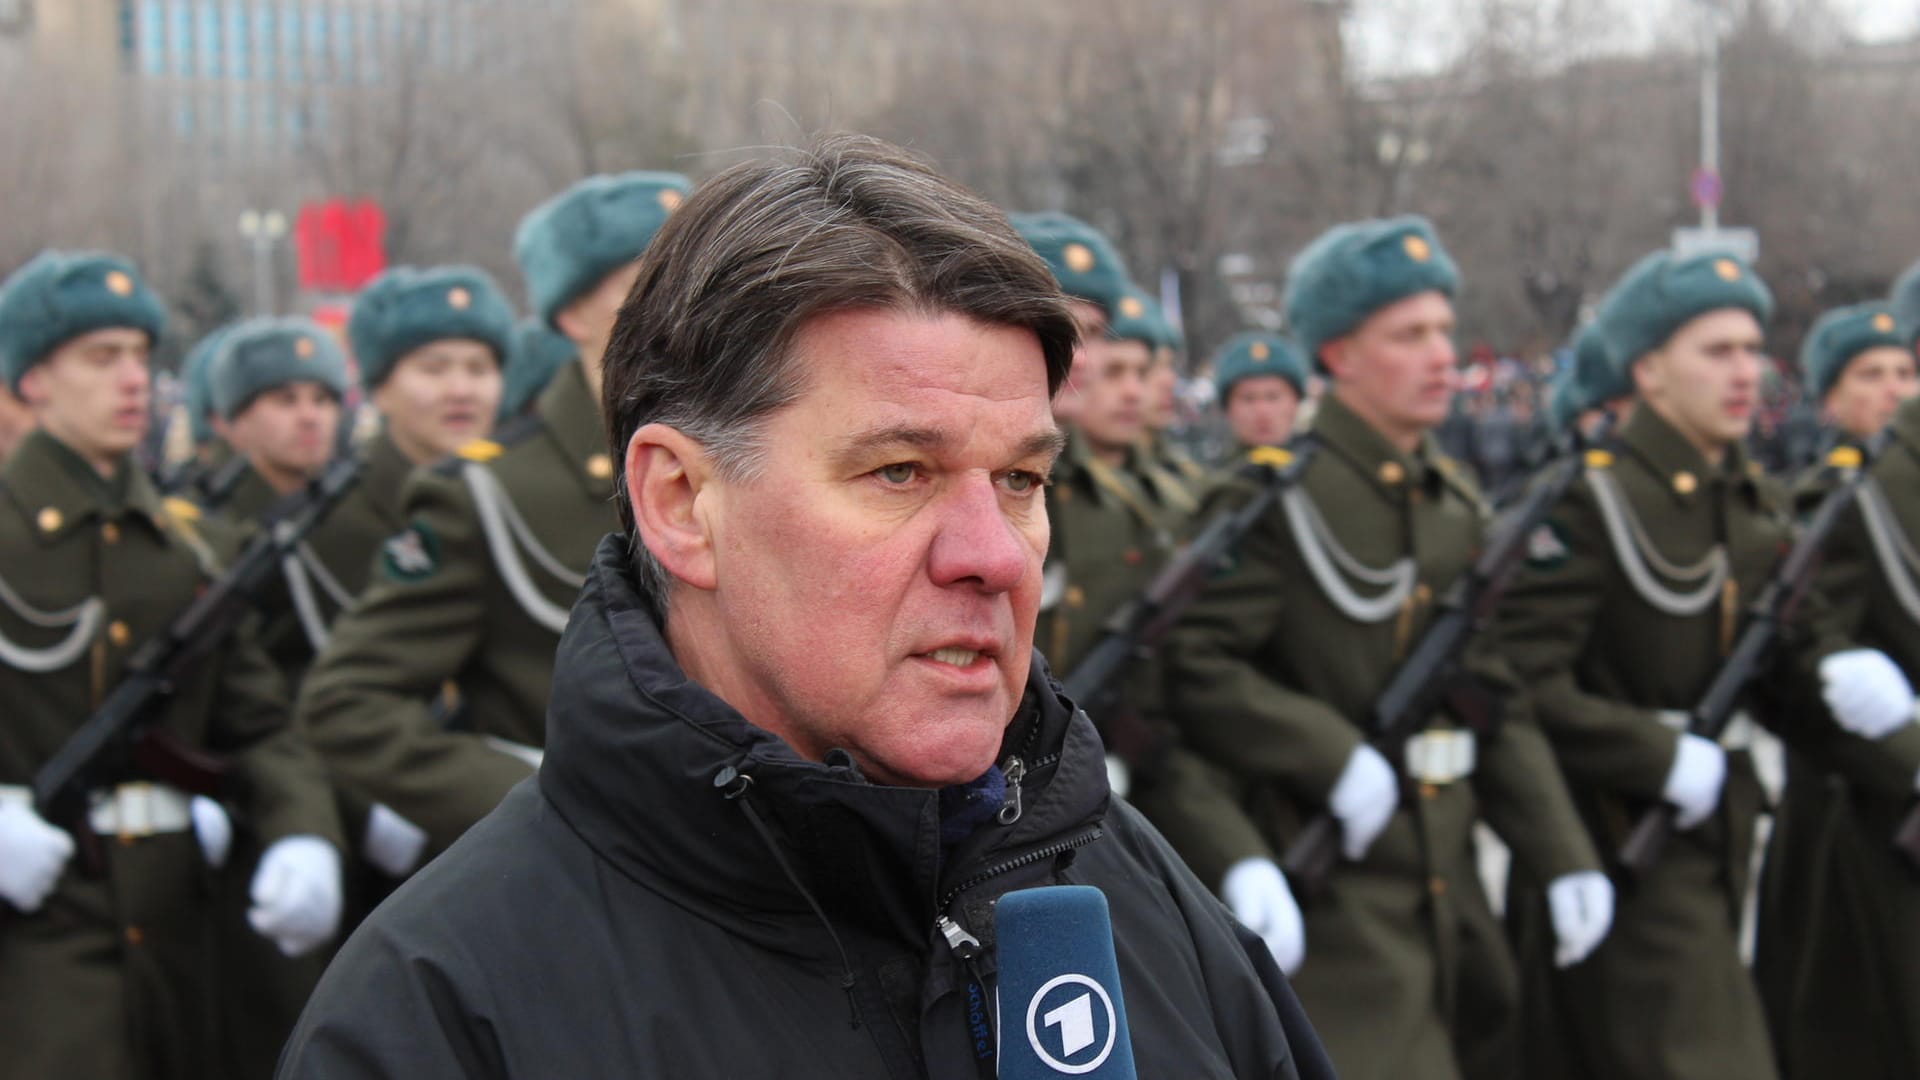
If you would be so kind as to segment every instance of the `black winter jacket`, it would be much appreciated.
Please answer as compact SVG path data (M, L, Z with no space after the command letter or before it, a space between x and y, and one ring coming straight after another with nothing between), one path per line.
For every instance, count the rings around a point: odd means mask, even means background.
M560 645L542 771L389 900L352 937L330 967L282 1058L280 1077L956 1078L980 1077L960 991L968 974L934 924L944 913L986 943L976 965L992 981L993 901L1011 889L1054 883L1098 885L1109 899L1134 1052L1142 1078L1269 1078L1331 1075L1296 1001L1257 941L1238 926L1133 809L1109 798L1101 746L1089 721L1062 698L1039 660L1004 749L1026 766L1017 821L987 824L943 852L937 792L873 785L838 751L825 764L807 762L681 672L630 575L622 542L604 541Z

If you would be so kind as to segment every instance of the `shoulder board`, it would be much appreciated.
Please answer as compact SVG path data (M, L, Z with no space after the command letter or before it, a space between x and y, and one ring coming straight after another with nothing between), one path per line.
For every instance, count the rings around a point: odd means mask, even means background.
M522 416L500 425L489 438L472 440L428 467L434 472L443 475L455 475L466 462L490 463L501 457L511 448L544 430L543 422L536 416Z
M162 498L162 504L168 514L178 522L193 523L201 520L203 512L200 506L187 498L176 495L169 495Z
M1614 457L1612 453L1603 449L1596 448L1585 451L1583 461L1587 468L1594 469L1608 469L1614 464Z

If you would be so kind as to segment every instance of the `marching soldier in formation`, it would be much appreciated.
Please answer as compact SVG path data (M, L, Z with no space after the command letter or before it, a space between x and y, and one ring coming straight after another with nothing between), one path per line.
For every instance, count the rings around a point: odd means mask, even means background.
M1913 864L1889 844L1920 784L1920 730L1910 714L1891 712L1875 727L1828 732L1825 739L1791 748L1763 885L1755 970L1766 1003L1782 1074L1792 1078L1836 1076L1873 1080L1920 1074L1920 879ZM1813 325L1802 348L1801 368L1806 392L1820 404L1839 438L1859 449L1891 423L1890 437L1846 519L1826 545L1815 590L1825 599L1818 636L1886 652L1909 684L1920 677L1920 566L1912 538L1920 535L1920 401L1916 401L1914 339L1920 326L1900 327L1887 303L1867 303L1826 313ZM1832 470L1815 467L1801 483L1795 502L1807 512L1835 486ZM1830 702L1836 719L1857 714L1841 699Z
M229 323L205 335L188 350L181 365L182 397L172 416L165 449L165 467L159 482L164 495L179 495L193 500L202 510L218 509L247 470L215 430L210 370L224 340L236 324Z
M613 474L599 416L600 361L645 245L690 188L684 177L661 172L589 178L534 210L520 225L514 246L536 314L574 343L579 358L555 373L532 415L414 475L403 499L408 523L380 546L374 579L355 606L337 621L302 690L300 709L312 739L338 777L426 832L429 852L445 848L539 764L554 650L596 544L617 525L611 513ZM457 698L457 715L432 705Z
M0 729L0 894L8 908L0 930L0 1040L10 1076L199 1077L208 1073L217 1024L203 970L208 939L207 867L225 862L232 824L219 805L146 777L130 758L98 779L86 823L102 841L91 860L69 833L39 818L26 785L118 682L134 652L179 615L232 551L231 537L181 503L163 500L130 454L149 424L150 351L165 322L161 306L130 263L111 255L46 252L0 286L0 367L39 423L0 473L0 693L9 719ZM245 627L210 652L172 695L158 726L187 746L230 756L236 782L227 786L265 853L250 874L250 926L290 956L314 949L332 937L340 912L340 829L322 769L290 721L284 683Z
M1529 544L1529 563L1499 612L1496 629L1506 654L1528 686L1595 845L1616 852L1641 810L1663 801L1676 808L1679 833L1623 895L1612 932L1589 960L1555 974L1555 1006L1565 1044L1556 1063L1531 1062L1530 1069L1597 1077L1764 1077L1776 1075L1759 999L1739 956L1737 934L1762 792L1750 759L1751 721L1743 715L1716 741L1687 731L1688 717L1737 634L1745 601L1760 592L1789 536L1785 501L1741 448L1758 401L1762 325L1771 312L1771 295L1749 267L1733 256L1658 253L1638 262L1606 296L1597 320L1610 362L1636 386L1638 402L1610 450L1590 451L1585 483L1574 487ZM1776 666L1781 679L1759 699L1775 704L1792 700L1794 675L1818 668L1822 681L1861 692L1843 711L1842 724L1913 705L1904 687L1883 691L1886 657L1866 650L1837 651L1801 634ZM1791 737L1797 710L1787 706L1770 716ZM1526 874L1516 874L1515 909L1528 909Z
M1542 739L1516 695L1498 732L1475 732L1440 714L1391 762L1368 742L1370 705L1433 613L1434 600L1465 568L1481 540L1485 508L1459 468L1438 454L1428 433L1445 415L1456 385L1452 303L1458 273L1423 219L1405 218L1338 226L1301 253L1289 274L1286 314L1303 350L1332 381L1313 426L1321 446L1299 485L1243 543L1231 568L1209 582L1166 643L1173 709L1187 744L1233 776L1245 796L1234 810L1257 827L1223 822L1218 833L1258 839L1225 871L1224 895L1237 912L1250 908L1280 873L1274 864L1307 819L1326 809L1340 822L1344 858L1306 914L1306 959L1294 981L1344 1077L1512 1076L1516 975L1477 875L1470 827L1483 815L1564 902L1558 943L1565 962L1576 962L1606 934L1611 893ZM1211 491L1205 513L1243 504L1256 490L1242 478ZM1502 690L1514 689L1496 659L1480 655L1472 666Z
M1227 463L1236 468L1253 448L1283 446L1294 434L1294 421L1306 392L1306 368L1295 345L1280 335L1263 331L1246 331L1228 340L1214 355L1213 372L1216 394L1233 439Z

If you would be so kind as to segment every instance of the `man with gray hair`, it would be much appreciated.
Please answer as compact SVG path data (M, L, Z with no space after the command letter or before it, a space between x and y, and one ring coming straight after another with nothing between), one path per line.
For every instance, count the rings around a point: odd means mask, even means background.
M1069 365L1076 331L1049 273L994 209L884 142L836 135L779 160L738 165L699 188L650 246L606 354L604 400L624 535L603 540L559 648L542 769L370 919L333 964L282 1061L281 1076L992 1077L996 1047L981 1004L996 979L995 902L1010 890L1063 882L1101 887L1111 907L1133 1056L1142 1076L1271 1078L1330 1074L1287 986L1267 957L1132 809L1109 797L1100 745L1088 719L1062 697L1032 647L1048 528L1041 493L1062 441L1048 406Z

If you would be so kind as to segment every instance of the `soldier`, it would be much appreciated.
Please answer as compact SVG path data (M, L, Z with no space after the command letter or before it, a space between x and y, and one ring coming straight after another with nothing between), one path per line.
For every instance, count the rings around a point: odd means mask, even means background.
M1180 339L1158 302L1138 287L1131 287L1118 303L1116 327L1110 336L1117 338L1136 337L1150 349L1145 378L1145 460L1156 466L1159 473L1178 482L1181 490L1167 501L1181 503L1187 515L1197 508L1197 496L1206 479L1206 471L1172 437L1171 430L1177 422L1178 362Z
M1010 213L1009 218L1017 232L1046 260L1065 294L1080 335L1070 376L1053 398L1054 419L1065 426L1077 416L1083 394L1080 380L1105 347L1112 309L1129 285L1122 259L1107 238L1087 224L1062 212Z
M1530 545L1528 563L1497 619L1497 637L1528 687L1596 845L1616 852L1639 813L1662 800L1676 808L1679 833L1625 895L1612 934L1585 964L1557 973L1553 985L1569 1058L1556 1068L1593 1077L1766 1077L1776 1075L1760 1004L1738 950L1739 920L1762 793L1748 751L1753 729L1743 716L1716 742L1687 731L1688 717L1738 633L1744 601L1760 592L1789 536L1785 502L1741 446L1758 406L1763 322L1771 313L1771 296L1749 267L1731 255L1656 252L1637 263L1604 299L1597 321L1610 358L1636 385L1638 402L1610 451L1591 452L1585 484L1575 486ZM1859 649L1820 659L1821 679L1856 692L1841 722L1912 708L1911 691L1887 688L1885 656ZM1776 665L1784 691L1829 648L1801 637ZM1799 711L1788 706L1772 717L1784 724ZM1763 692L1763 703L1792 700Z
M1246 452L1257 447L1283 445L1292 437L1295 417L1305 392L1306 371L1296 346L1280 335L1262 331L1246 331L1228 340L1215 354L1213 365L1216 394L1234 441L1226 462L1235 467L1245 459Z
M1783 805L1778 810L1764 877L1755 970L1766 1002L1781 1072L1788 1077L1844 1076L1866 1080L1920 1075L1920 927L1920 879L1888 842L1913 800L1920 771L1920 726L1895 713L1887 730L1835 731L1819 742L1790 749ZM1920 528L1920 404L1915 403L1913 329L1902 335L1886 303L1869 303L1829 312L1814 324L1802 348L1802 372L1808 394L1821 403L1844 440L1862 446L1892 419L1891 437L1854 509L1826 546L1816 589L1826 601L1818 636L1886 651L1910 683L1920 676L1920 562L1909 559ZM1801 485L1796 500L1803 511L1816 504L1833 486L1831 470L1815 469Z
M131 760L106 772L87 818L92 832L103 838L97 867L72 866L74 839L37 816L27 784L120 679L130 656L192 603L228 546L224 532L195 521L190 507L163 501L129 454L149 425L149 352L164 323L161 306L129 263L113 255L45 252L0 288L0 367L39 423L0 474L0 694L10 713L0 740L0 892L13 911L0 927L0 1038L10 1076L195 1077L206 1075L214 1022L202 970L209 931L201 862L223 862L227 820L215 805L145 776ZM312 950L333 935L340 910L339 829L319 764L288 720L285 689L266 657L242 630L212 649L173 693L158 726L187 746L231 756L237 798L266 850L251 880L251 926L290 955Z
M1612 893L1520 696L1511 698L1499 731L1480 734L1442 713L1408 743L1403 760L1390 761L1368 741L1370 706L1433 614L1435 600L1465 568L1481 541L1485 508L1457 465L1437 453L1429 432L1446 414L1456 383L1452 303L1458 272L1423 219L1401 218L1336 226L1295 259L1286 290L1287 315L1304 351L1331 380L1314 425L1321 447L1298 485L1243 543L1232 568L1209 582L1167 642L1171 705L1188 744L1233 776L1243 794L1232 835L1259 837L1232 865L1205 868L1242 918L1258 918L1264 890L1248 883L1279 879L1275 862L1309 817L1326 810L1340 823L1344 858L1306 915L1307 959L1295 982L1344 1077L1512 1075L1516 972L1477 876L1471 829L1482 814L1533 871L1553 883L1561 962L1577 962L1606 933ZM1255 495L1254 483L1237 477L1210 492L1203 514L1241 505ZM1475 656L1470 666L1503 691L1512 686L1493 657Z
M189 497L204 510L220 508L244 474L248 466L235 460L231 449L215 430L210 380L212 362L234 324L227 324L202 337L187 353L181 366L182 398L171 417L160 482L163 494Z
M572 342L537 318L521 320L515 329L513 346L503 373L504 384L499 407L499 420L504 421L523 415L556 373L577 358L577 351Z
M531 416L498 432L497 440L468 443L454 458L415 474L403 499L408 524L381 545L375 579L354 608L340 618L303 688L300 707L315 742L338 776L426 831L431 851L445 847L538 765L555 645L598 539L618 527L610 509L613 478L598 407L601 356L645 245L690 188L685 178L664 172L592 177L533 210L516 231L515 249L536 315L574 342L580 358L555 374ZM458 691L457 731L430 704L448 683Z

